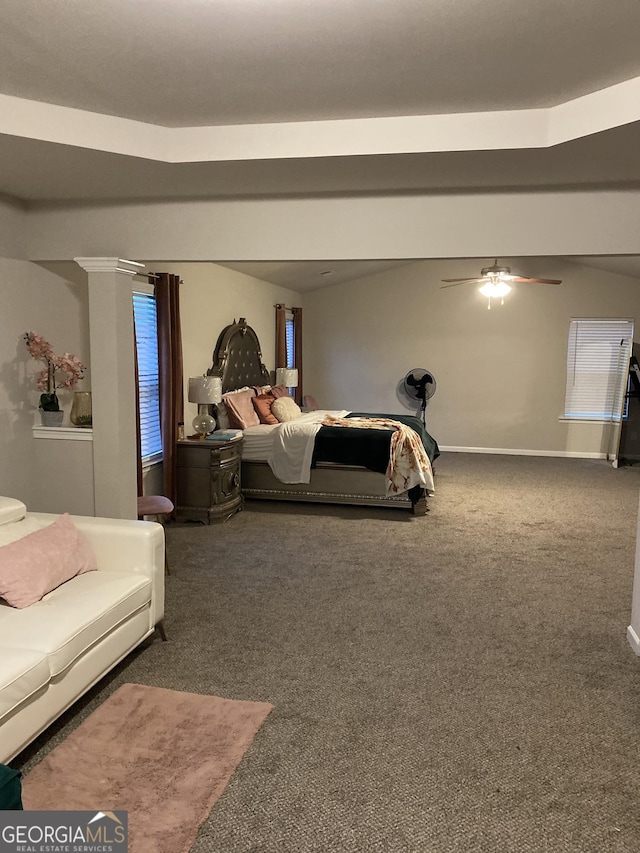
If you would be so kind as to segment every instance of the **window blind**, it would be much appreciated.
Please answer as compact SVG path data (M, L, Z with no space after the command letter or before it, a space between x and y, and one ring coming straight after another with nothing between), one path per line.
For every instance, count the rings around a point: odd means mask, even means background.
M575 419L620 420L624 407L624 399L633 339L634 325L633 320L572 319L570 323L567 359L567 377L565 403L565 417Z
M141 454L143 462L162 458L162 445L160 427L157 325L156 303L154 294L141 292L133 292L133 303L138 372L139 409L141 441Z
M294 334L294 322L293 313L287 310L285 325L286 340L287 368L295 368Z

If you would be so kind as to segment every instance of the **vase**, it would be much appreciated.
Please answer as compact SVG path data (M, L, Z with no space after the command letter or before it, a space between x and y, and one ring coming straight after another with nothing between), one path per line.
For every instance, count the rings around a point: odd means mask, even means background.
M91 392L87 391L75 391L70 415L70 420L73 426L87 428L92 426L92 403Z
M65 413L61 410L57 411L48 411L41 409L41 420L42 426L49 427L60 427Z

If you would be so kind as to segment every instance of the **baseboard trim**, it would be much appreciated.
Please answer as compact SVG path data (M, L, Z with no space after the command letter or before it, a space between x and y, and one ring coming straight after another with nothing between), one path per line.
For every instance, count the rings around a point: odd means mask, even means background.
M634 629L630 624L627 628L627 639L632 649L636 655L640 656L640 638Z
M503 448L477 447L447 446L438 445L440 450L446 452L493 454L527 456L559 457L566 458L598 459L607 460L607 454L599 452L557 451Z

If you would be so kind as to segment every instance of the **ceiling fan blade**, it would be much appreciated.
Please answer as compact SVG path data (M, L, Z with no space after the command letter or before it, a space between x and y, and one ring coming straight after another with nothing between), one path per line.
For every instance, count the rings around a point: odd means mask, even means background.
M463 279L445 279L441 281L446 282L451 282L448 284L441 285L441 287L450 287L465 283L472 283L484 281L486 279L480 278L467 278Z
M529 282L551 284L558 285L562 283L562 280L547 279L541 278L528 277L518 276L514 276L509 280L516 282Z

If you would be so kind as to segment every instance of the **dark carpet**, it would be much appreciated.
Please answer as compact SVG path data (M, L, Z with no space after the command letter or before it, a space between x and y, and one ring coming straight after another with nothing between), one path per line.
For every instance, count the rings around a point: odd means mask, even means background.
M253 502L222 526L173 525L166 531L173 575L167 578L167 644L156 640L134 654L21 757L27 770L125 681L274 704L273 710L199 834L193 853L380 851L559 853L636 853L640 836L637 777L640 754L640 664L624 638L631 607L640 468L614 469L602 461L444 453L437 463L435 496L425 519L394 510Z

